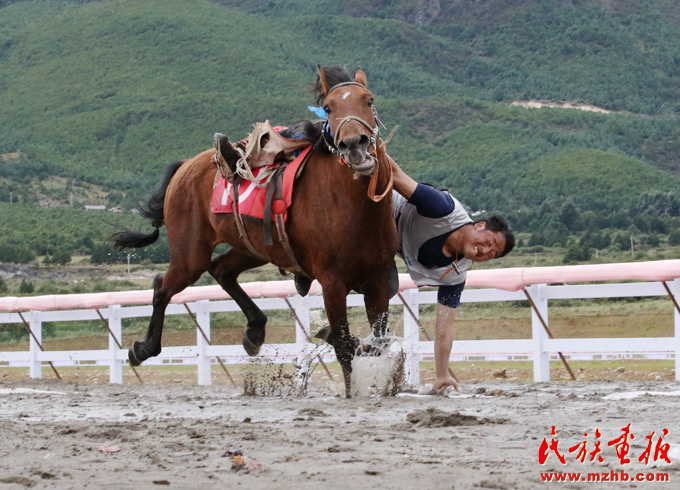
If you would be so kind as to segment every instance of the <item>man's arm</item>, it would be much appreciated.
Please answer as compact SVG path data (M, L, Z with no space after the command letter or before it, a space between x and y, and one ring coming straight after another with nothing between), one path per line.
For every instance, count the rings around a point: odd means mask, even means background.
M411 197L417 186L417 182L402 171L400 168L388 154L386 156L392 167L393 177L393 185L395 190L400 194L407 199Z
M456 308L451 308L438 303L437 308L434 345L435 357L436 378L433 387L436 392L443 393L449 385L458 391L458 384L454 378L449 374L449 360L452 348L453 336L453 323L456 312Z

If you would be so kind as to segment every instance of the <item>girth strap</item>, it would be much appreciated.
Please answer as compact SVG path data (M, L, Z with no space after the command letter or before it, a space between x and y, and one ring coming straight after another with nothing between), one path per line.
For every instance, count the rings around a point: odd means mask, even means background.
M271 216L274 215L274 220L279 238L279 240L285 251L291 261L295 271L302 272L302 269L296 259L287 234L285 228L284 216L288 205L284 200L282 196L284 171L288 164L284 163L275 170L269 183L267 188L264 212L264 241L265 245L273 245Z

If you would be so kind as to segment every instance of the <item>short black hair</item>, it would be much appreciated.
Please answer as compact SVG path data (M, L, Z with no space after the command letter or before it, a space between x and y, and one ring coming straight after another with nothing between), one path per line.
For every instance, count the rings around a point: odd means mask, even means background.
M481 219L475 222L485 222L485 229L494 232L503 232L505 239L505 246L503 251L497 258L505 257L515 246L515 239L514 234L507 221L503 217L496 215Z

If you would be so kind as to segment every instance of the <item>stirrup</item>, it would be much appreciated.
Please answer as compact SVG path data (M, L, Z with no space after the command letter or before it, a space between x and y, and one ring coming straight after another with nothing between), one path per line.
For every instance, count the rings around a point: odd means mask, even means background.
M215 157L218 168L223 178L225 178L228 182L233 183L235 180L236 165L238 161L238 155L233 148L226 135L219 133L215 133L213 139L213 145L215 152Z

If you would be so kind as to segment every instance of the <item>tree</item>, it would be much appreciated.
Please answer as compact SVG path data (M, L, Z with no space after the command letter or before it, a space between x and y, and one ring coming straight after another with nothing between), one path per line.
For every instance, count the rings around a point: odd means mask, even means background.
M584 262L590 260L592 256L591 250L589 247L583 246L576 242L573 242L569 247L566 253L563 258L563 263L578 262Z
M19 288L19 292L22 294L31 294L33 293L35 288L33 282L22 279L22 281Z
M71 262L72 258L71 251L64 247L59 247L54 251L53 255L46 257L45 262L46 264L65 265Z
M4 293L8 291L8 288L1 275L0 276L0 293Z
M566 200L562 205L560 209L560 218L561 222L565 225L568 230L573 231L578 231L583 228L583 223L581 219L581 215L574 203L570 200Z
M676 245L680 245L680 229L675 229L669 234L668 241L669 245L676 246Z
M5 262L21 264L31 262L35 257L34 252L24 245L17 245L5 242L0 244L0 262Z

